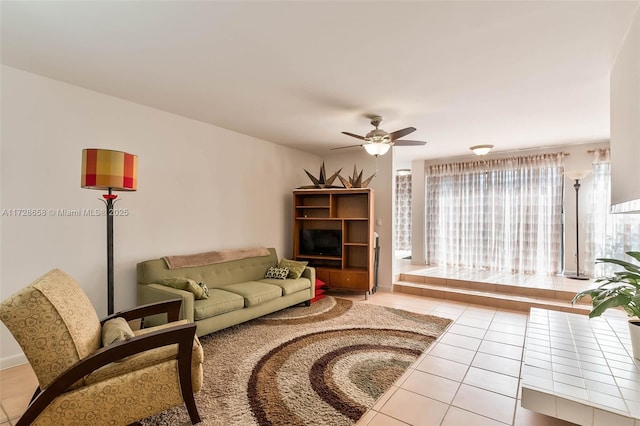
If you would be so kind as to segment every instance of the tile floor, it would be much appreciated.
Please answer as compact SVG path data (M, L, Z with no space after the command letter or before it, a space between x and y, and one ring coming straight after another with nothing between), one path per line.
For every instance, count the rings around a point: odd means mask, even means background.
M379 292L365 302L360 294L351 296L347 293L336 293L342 297L350 297L361 302L393 307L450 318L455 321L450 327L393 386L357 424L362 426L427 425L463 425L467 426L500 425L569 425L569 423L520 408L519 380L527 318L525 313L396 293ZM14 425L25 408L37 384L34 376L28 364L0 371L0 426Z

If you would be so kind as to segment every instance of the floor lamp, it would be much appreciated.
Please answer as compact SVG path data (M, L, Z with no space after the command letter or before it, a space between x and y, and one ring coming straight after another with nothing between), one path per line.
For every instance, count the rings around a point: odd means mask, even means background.
M575 218L576 230L576 275L568 275L567 278L575 279L580 280L587 280L590 278L585 275L580 273L579 240L579 198L580 180L585 178L586 176L590 174L591 170L577 170L573 171L569 171L565 173L565 176L570 179L575 181L574 186L576 199L575 206L575 210L576 214Z
M107 231L107 285L108 315L114 314L114 272L113 249L113 207L117 197L112 191L135 191L137 187L137 156L119 151L100 149L82 149L82 176L81 187L109 191L103 196L106 207Z

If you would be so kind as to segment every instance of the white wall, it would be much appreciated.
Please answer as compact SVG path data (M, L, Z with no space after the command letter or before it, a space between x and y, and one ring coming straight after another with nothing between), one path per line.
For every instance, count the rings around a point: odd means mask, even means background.
M393 194L394 190L393 183L393 151L377 158L369 155L361 148L354 148L350 150L343 150L325 157L325 166L328 177L342 168L341 175L345 178L353 175L354 164L359 172L364 169L363 179L367 178L378 170L376 176L368 186L374 189L375 197L375 217L376 223L374 229L379 234L380 252L378 283L380 289L390 291L393 283L393 228ZM309 170L313 174L317 174L318 170Z
M568 145L541 149L491 153L487 157L488 159L519 155L531 155L549 152L565 152L570 154L564 158L565 171L591 169L594 156L588 152L589 150L608 147L608 142L604 141L599 143ZM576 269L575 255L576 249L575 190L572 185L576 182L565 177L564 217L565 233L564 237L565 245L564 264L566 273L575 273ZM585 257L584 249L586 241L585 224L589 213L587 201L590 195L591 175L580 181L579 199L580 253L581 272L585 267L584 261ZM425 168L433 164L478 160L476 156L466 156L453 158L430 160L422 162L416 160L412 164L412 173L416 176L421 176L424 181L424 170L418 170L422 163ZM412 236L412 252L417 254L411 261L415 264L424 264L424 228L420 228L421 234ZM412 204L412 219L416 221L420 220L424 221L424 196ZM421 190L419 185L415 184L414 189L424 191L424 186Z
M424 160L414 160L411 165L412 175L412 202L411 241L412 243L411 264L416 265L426 265L426 256L425 237L426 233L425 222L425 172L426 166Z
M639 212L638 207L640 200L640 172L638 166L640 159L640 9L636 11L634 20L626 36L611 72L610 82L611 92L611 160L612 182L612 204L626 203L618 207L619 212L630 211Z
M0 209L81 209L103 208L102 192L80 188L81 150L90 147L122 150L139 155L138 192L121 192L116 207L129 210L129 217L115 217L115 310L121 310L135 305L136 262L165 255L260 245L275 247L280 256L291 256L291 190L307 181L303 169L314 170L322 163L318 157L213 126L3 66L1 77L2 101ZM101 316L106 315L106 221L104 217L60 217L49 213L44 217L2 216L0 230L0 301L8 297L54 267L61 268L78 280ZM0 328L0 368L24 362L22 352L3 324Z

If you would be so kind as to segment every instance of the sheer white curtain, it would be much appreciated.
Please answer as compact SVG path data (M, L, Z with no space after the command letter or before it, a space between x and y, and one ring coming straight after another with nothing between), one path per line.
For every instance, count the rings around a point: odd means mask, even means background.
M588 211L586 229L585 263L584 268L586 274L596 277L605 276L620 268L606 264L595 264L595 260L599 258L616 258L628 261L632 259L625 255L626 251L640 251L640 215L634 214L613 214L609 213L611 197L611 187L609 149L599 149L594 152L592 188L588 202Z
M396 208L395 214L396 222L395 229L396 241L395 250L411 250L411 207L412 175L396 175Z
M558 273L561 269L561 259L563 180L562 153L430 166L426 171L425 213L426 217L426 260L428 264L485 268L532 273Z

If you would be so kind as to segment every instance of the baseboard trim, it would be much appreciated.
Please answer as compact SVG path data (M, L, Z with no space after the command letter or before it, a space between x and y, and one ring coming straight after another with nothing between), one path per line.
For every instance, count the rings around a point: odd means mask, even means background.
M0 359L0 370L2 370L20 365L27 363L29 362L24 354L19 354L1 358Z

